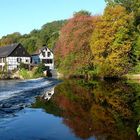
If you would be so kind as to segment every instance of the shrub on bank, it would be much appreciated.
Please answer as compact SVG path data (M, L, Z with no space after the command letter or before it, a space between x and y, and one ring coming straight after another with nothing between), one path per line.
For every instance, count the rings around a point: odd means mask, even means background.
M27 70L23 68L19 70L19 76L20 76L24 79L29 79L33 78L33 76L32 72Z
M46 68L42 62L41 64L39 64L37 68L34 70L33 74L34 78L43 77L44 77L44 72L46 69Z
M44 63L43 65L42 63L37 66L39 67L35 67L30 71L24 68L21 68L19 71L19 76L20 76L24 79L30 79L35 78L44 77L44 71L46 70L46 66L45 68Z

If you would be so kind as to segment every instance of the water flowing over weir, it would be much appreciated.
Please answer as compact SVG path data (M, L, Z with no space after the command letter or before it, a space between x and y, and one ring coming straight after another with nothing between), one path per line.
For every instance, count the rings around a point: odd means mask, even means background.
M12 115L16 112L24 108L25 107L29 106L34 100L36 96L45 94L48 91L52 88L61 81L54 79L40 78L38 79L29 80L19 81L20 80L12 81L0 81L0 117Z

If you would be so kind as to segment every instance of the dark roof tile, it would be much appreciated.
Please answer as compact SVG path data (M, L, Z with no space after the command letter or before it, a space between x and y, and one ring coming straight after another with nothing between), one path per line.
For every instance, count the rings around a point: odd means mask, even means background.
M7 57L14 51L19 44L20 43L14 43L16 44L7 45L9 46L0 47L0 58Z

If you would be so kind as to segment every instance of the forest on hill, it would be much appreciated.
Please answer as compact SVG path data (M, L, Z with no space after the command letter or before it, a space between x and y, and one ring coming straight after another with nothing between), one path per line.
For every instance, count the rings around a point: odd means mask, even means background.
M15 33L5 36L0 39L0 46L2 46L13 43L19 42L23 44L30 54L36 51L36 50L46 44L49 48L53 48L55 56L55 62L57 70L67 76L76 75L92 76L107 77L120 77L126 74L131 73L140 73L140 0L105 0L107 5L102 15L93 15L89 12L84 10L74 13L73 17L67 20L55 21L54 22L45 24L40 30L33 30L28 34L22 35L19 33Z
M27 50L30 54L34 53L37 49L42 47L43 45L47 45L51 50L54 47L56 42L57 42L60 32L60 30L62 27L66 22L66 20L61 20L59 21L54 21L50 23L48 23L42 26L40 30L36 30L36 29L33 30L28 34L21 35L19 32L16 32L12 34L8 34L7 36L3 36L0 40L0 46L5 46L14 43L22 43L23 45Z

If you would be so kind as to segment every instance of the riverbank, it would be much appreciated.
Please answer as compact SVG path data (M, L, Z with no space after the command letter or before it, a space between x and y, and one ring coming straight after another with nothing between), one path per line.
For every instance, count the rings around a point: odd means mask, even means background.
M23 69L16 71L16 72L4 74L1 76L0 75L0 80L26 80L31 79L44 78L51 77L55 78L57 77L53 76L51 72L47 73L46 71L42 72L35 73L34 71L30 71L25 69Z
M122 77L129 80L140 80L140 74L128 74L124 76Z
M82 75L68 75L70 76L66 75L65 75L59 72L57 72L57 78L64 79L72 79L70 78L75 79L80 79L91 80L89 81L94 80L102 80L100 81L115 79L113 80L118 80L116 79L121 80L140 80L140 74L127 74L120 77L102 77L95 75L88 74Z

